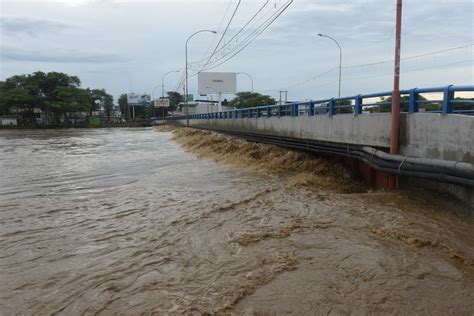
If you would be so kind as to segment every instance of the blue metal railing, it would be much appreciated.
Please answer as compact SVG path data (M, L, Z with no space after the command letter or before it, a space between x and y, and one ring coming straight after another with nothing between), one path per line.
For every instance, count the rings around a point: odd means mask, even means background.
M298 116L333 115L348 114L359 115L364 113L364 111L375 112L391 112L391 101L370 101L370 99L379 98L387 98L392 96L392 91L388 92L376 93L320 100L314 100L277 105L269 105L250 108L238 109L219 112L214 112L195 114L190 114L188 119L224 119L247 118L274 117L290 116L294 117ZM474 92L474 86L456 86L450 85L445 87L417 88L401 91L402 100L400 106L402 113L415 113L420 111L445 114L474 114L474 98L468 99L455 99L455 92ZM434 100L425 98L421 96L428 93L439 93L442 98ZM181 120L186 118L186 115L179 116L167 117L166 120Z

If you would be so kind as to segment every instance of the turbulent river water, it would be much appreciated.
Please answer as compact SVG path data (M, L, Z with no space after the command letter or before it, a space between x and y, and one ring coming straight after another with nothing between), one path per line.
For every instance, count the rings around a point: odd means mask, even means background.
M181 129L174 132L145 128L133 129L31 130L0 131L0 314L70 315L85 314L125 315L148 314L335 314L474 314L474 221L429 204L420 196L401 191L394 192L374 191L350 179L341 167L329 161L268 146L257 145L204 132Z

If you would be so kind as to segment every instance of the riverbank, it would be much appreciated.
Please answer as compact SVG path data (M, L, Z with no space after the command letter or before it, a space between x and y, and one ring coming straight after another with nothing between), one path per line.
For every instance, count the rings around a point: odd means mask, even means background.
M136 123L131 122L129 123L115 123L95 125L80 125L82 124L74 125L0 125L0 130L5 129L3 130L28 129L62 129L85 128L119 128L132 127L136 128L137 127L150 127L153 125L149 123L138 122Z

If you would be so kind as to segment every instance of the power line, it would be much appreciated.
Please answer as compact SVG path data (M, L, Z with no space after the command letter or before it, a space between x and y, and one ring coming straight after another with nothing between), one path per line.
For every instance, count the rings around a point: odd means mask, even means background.
M218 27L216 30L218 32L220 32L222 25L225 19L233 1L234 0L230 0L228 4L225 12L224 15L223 15ZM209 45L207 50L204 56L207 56L210 51L213 44L214 44L216 37L217 39L217 34L216 36L215 34L210 44Z
M288 89L296 86L305 84L306 83L317 79L324 76L325 75L339 69L339 67L334 67L311 78L303 81L298 82L283 88L266 90L262 91L263 92L280 91L278 90L284 89Z
M252 29L244 39L241 44L238 44L234 47L229 49L229 51L223 54L211 63L207 65L206 70L214 68L219 65L214 66L215 63L226 58L228 56L236 51L240 52L243 48L247 47L250 43L252 41L266 29L282 12L286 10L286 8L294 1L292 0L288 3L288 0L280 0L279 3L283 2L287 3L281 7L278 11L270 15L266 20L253 30ZM218 51L223 52L229 45L230 42L220 48ZM198 72L203 70L206 67L202 66ZM263 15L266 16L271 11L269 11ZM255 21L252 25L256 24ZM258 14L261 10L256 13ZM243 31L241 29L239 32Z
M465 45L454 47L446 49L440 50L402 58L402 60L406 60L424 57L446 52L466 48L474 45L473 43ZM286 87L283 89L286 89L301 85L319 78L337 69L336 67L308 79L301 81L297 82ZM388 61L384 61L365 64L345 66L341 68L345 69L356 68L366 66L370 66L388 63L392 63L394 61L392 60ZM377 77L384 76L388 75L377 75L375 76L358 77L355 79L364 79ZM276 89L265 90L263 91L277 91L284 88ZM346 77L345 81L346 80L350 80L355 77ZM403 72L411 72L415 70L407 70ZM458 64L456 63L448 64L450 65ZM430 68L435 68L438 66L435 66ZM429 67L422 69L430 69ZM443 68L443 65L439 66Z
M469 63L473 63L474 59L470 59L472 60L466 60L450 63L439 65L421 68L404 70L403 72L406 73L419 72L433 69L444 68L451 66ZM377 78L391 76L394 74L381 74L379 75L366 76L356 77L346 77L346 81L356 80L367 79ZM329 81L325 81L311 87L317 87L331 84L333 83ZM271 90L264 90L264 92L267 91L277 91L281 89L273 89Z
M469 47L474 45L474 44L469 44L461 46L446 49L427 53L423 54L417 55L401 58L401 60L405 60L412 59L429 56L441 53L460 49ZM388 63L393 63L393 60L387 60L385 61L376 62L372 63L362 64L347 66L346 66L341 67L345 69L352 68L356 68L361 67L370 66Z
M252 22L258 15L268 4L270 0L266 0L266 1L257 11L243 26L232 38L230 38L228 42L222 46L220 50L222 50L227 46Z
M213 51L207 60L203 68L208 64L210 60L217 50L225 35L226 34L229 27L233 20L240 5L242 0L239 0L235 8L227 25L221 37L218 42Z
M421 68L404 70L403 73L407 73L421 71L439 68L444 68L450 66L474 62L474 59L469 59L471 60L467 60L459 61L451 63L439 65L426 67ZM345 81L346 80L356 80L374 78L379 77L390 76L393 74L380 74L382 75L377 75L362 77L346 77Z
M231 41L229 41L226 43L216 51L216 53L221 52L221 55L224 48L228 47L231 42ZM208 58L203 58L203 59L190 63L192 66L192 64L196 65L197 64L203 64L206 60ZM243 29L245 29L245 25L244 27L240 29L238 33L242 32ZM256 15L258 15L259 12L261 12L261 10L258 10ZM232 40L236 37L237 34L232 37ZM270 12L266 12L264 15L264 16L269 13ZM256 24L256 22L255 21L252 25L252 26ZM246 25L248 26L248 22ZM284 1L283 0L280 0L280 1ZM288 0L284 0L285 1L287 1ZM265 6L264 4L263 8ZM214 55L216 55L215 53ZM201 69L201 66L200 67Z
M217 67L221 65L231 59L239 53L248 46L261 34L285 11L293 2L293 0L290 0L288 4L281 9L278 13L273 15L273 20L272 17L271 17L265 21L262 25L267 24L251 38L244 45L239 48L236 48L232 51L223 57L222 57L214 62L215 63L229 55L232 54L231 56L223 61L206 68L205 69L205 70L209 70ZM267 21L270 20L269 24ZM246 37L249 38L250 36Z

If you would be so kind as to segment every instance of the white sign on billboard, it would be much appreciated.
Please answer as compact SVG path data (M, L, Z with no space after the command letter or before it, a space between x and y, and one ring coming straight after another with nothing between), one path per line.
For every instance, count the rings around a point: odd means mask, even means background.
M127 93L127 104L130 106L148 106L151 100L151 99L150 95L144 94L129 93L128 95Z
M237 89L236 81L236 73L218 72L200 72L198 75L198 94L205 94L228 93L236 93Z
M154 101L154 105L156 108L161 107L169 107L170 103L170 102L169 98L162 98L158 99L155 99Z

